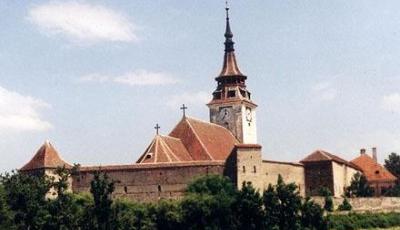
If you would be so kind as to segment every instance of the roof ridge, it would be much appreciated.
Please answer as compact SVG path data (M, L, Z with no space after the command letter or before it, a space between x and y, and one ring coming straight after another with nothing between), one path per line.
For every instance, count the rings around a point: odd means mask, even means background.
M211 122L209 122L202 120L192 117L187 117L189 116L185 117L189 120L192 120L207 124L219 127L219 128L226 129L225 127Z
M179 138L174 137L167 135L159 135L163 138L166 138L173 139L181 141L181 139Z
M211 160L215 160L214 159L212 156L208 151L208 150L199 136L192 125L189 121L190 120L186 119L185 120L188 124L189 126L192 130L194 134L197 138L197 139L201 145L202 147L210 158Z
M64 159L59 153L57 149L53 146L49 140L47 140L48 143L51 148L53 149L56 156L57 157L64 163L68 165L72 165L70 163L65 160Z
M217 127L224 130L228 131L229 134L239 143L238 139L233 135L231 131L226 128L225 127L215 123L204 121L196 118L188 117L189 119L203 123L209 125Z
M164 149L165 147L169 152L177 161L181 161L174 153L166 142L163 140L162 144L164 145ZM173 161L169 155L167 157L169 158L172 163Z
M174 162L173 161L170 156L171 153L173 155L171 150L167 147L167 145L163 139L161 137L160 139L160 146L164 149L162 150L166 152L163 153L167 155L166 156L170 162Z
M148 154L149 150L151 149L155 142L156 141L156 137L154 137L151 142L149 146L147 147L143 153L139 158L139 160L135 163L142 163L145 159L145 155Z

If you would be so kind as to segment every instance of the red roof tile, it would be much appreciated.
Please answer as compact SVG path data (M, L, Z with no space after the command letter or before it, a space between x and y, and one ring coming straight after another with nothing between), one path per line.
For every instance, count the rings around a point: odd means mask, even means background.
M381 181L383 182L392 181L394 182L397 178L392 174L385 168L368 155L366 154L361 154L360 156L352 160L351 162L358 166L362 171L367 178L368 182L374 182Z
M221 126L211 123L187 117L184 117L171 132L169 135L170 136L180 139L186 148L193 159L194 160L225 160L230 154L238 142L231 132L225 128Z
M302 163L314 162L325 161L332 161L349 166L358 170L360 169L355 165L354 164L343 159L335 155L330 153L323 150L317 150L315 151L307 156L307 157L300 161Z
M156 136L146 150L139 159L136 163L153 163L168 162L191 161L192 159L190 155L187 150L179 139L171 137L166 136L156 135Z
M56 168L65 166L65 167L69 168L73 167L71 165L62 160L57 151L50 143L51 142L46 141L40 148L36 153L32 159L24 166L19 170L24 171L39 169Z

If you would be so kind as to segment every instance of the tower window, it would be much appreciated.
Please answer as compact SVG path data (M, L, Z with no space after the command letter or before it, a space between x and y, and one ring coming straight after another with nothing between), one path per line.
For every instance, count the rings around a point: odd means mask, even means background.
M251 93L248 92L248 99L251 99Z
M245 166L242 166L243 173L247 172L246 171L246 170Z
M221 92L217 92L213 94L214 99L217 100L221 99Z
M161 185L158 185L158 192L161 192Z
M124 192L127 193L128 193L128 189L127 186L124 186Z
M228 98L235 97L236 95L236 91L232 90L231 90L229 91L228 92Z
M256 173L257 171L256 170L256 166L253 166L253 172Z
M242 97L246 97L246 92L244 90L240 90L240 93Z

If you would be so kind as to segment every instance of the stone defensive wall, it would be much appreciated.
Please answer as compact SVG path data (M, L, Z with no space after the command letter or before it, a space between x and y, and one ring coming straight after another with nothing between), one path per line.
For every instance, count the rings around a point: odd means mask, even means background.
M273 161L267 160L263 160L262 163L263 170L263 174L260 178L262 181L265 190L269 184L275 185L277 183L278 175L281 175L285 183L294 183L298 186L299 190L301 196L305 196L305 187L304 180L305 182L304 173L304 167L301 163L287 162Z
M218 174L223 175L225 167L225 161L206 161L202 162L168 163L122 165L108 166L80 167L76 175L73 175L72 187L74 192L88 192L90 189L90 183L93 178L93 172L98 171L106 172L110 179L115 180L115 189L114 196L120 198L125 198L133 200L145 202L152 201L156 201L162 198L169 199L178 199L182 196L188 184L193 181L196 177L209 174Z
M392 212L392 211L396 212L400 212L400 197L370 197L368 198L348 198L349 203L352 205L352 211L359 212ZM333 198L334 207L335 211L339 205L343 203L343 198ZM324 197L311 197L314 201L322 206L324 205Z

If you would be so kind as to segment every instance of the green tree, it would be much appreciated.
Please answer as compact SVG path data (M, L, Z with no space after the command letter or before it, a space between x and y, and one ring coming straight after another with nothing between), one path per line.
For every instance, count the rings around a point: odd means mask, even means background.
M222 195L235 196L237 192L236 188L228 177L224 177L219 175L208 175L206 176L202 176L198 178L188 185L186 192L188 194L199 194L218 195Z
M7 202L11 210L14 214L14 222L18 229L42 229L50 215L47 209L48 202L46 195L51 187L51 180L45 176L31 176L26 174L15 172L11 172L1 176L0 183L4 186Z
M394 175L398 178L400 178L400 155L399 155L396 153L392 152L388 157L388 159L385 159L384 167L387 169Z
M346 196L349 197L369 197L373 196L374 192L373 190L368 184L366 177L362 174L358 172L353 176L353 177L350 184L351 185L346 188Z
M150 206L150 212L156 229L170 230L181 229L181 225L182 219L180 207L178 202L176 201L160 200L157 204Z
M237 192L234 186L228 178L217 175L212 175L199 178L189 185L185 196L181 203L181 207L183 220L183 229L231 229L234 222L234 218L232 208L232 206L235 201Z
M143 230L147 230L154 229L154 224L152 221L149 211L149 205L136 203L131 201L123 200L118 200L113 204L112 211L112 216L111 221L112 219L111 229L122 229Z
M94 173L94 177L91 182L91 186L90 191L93 197L94 203L93 207L91 208L92 218L92 224L94 229L101 229L99 230L111 229L111 219L110 219L112 212L112 205L113 201L111 196L115 189L114 182L110 180L107 174L97 171Z
M277 183L274 187L270 184L263 194L263 198L265 211L265 223L267 229L282 230L309 229L316 229L314 230L326 229L327 224L326 220L323 216L323 209L317 204L313 202L308 198L303 202L301 197L298 191L298 187L293 183L285 184L281 176L279 174Z
M339 205L338 208L339 211L351 211L352 209L352 207L347 198L345 197L342 203L342 204Z
M265 213L265 225L267 229L279 229L280 217L280 201L274 187L270 183L265 191L264 190L263 197L263 201Z
M52 214L45 226L45 229L77 229L79 226L79 220L81 216L78 215L83 213L81 212L79 207L75 200L75 196L69 191L69 180L71 175L69 171L65 167L56 169L56 177L53 181L52 185L57 197L49 201L48 210Z
M301 215L300 219L302 228L306 229L315 230L323 230L327 229L327 222L323 216L324 212L320 205L319 205L314 202L308 197L304 200L304 201L301 207Z
M300 218L301 198L299 194L297 186L293 183L285 184L281 175L279 174L277 184L274 186L269 186L267 190L263 194L264 205L266 208L267 223L270 222L269 224L274 224L272 225L267 225L268 228L275 229L278 227L278 229L285 230L300 229L300 224L299 220ZM276 210L267 210L271 208ZM270 217L267 215L275 215Z
M264 216L265 216L263 208L263 200L259 192L254 189L250 182L244 182L240 191L239 191L233 208L235 213L234 215L237 223L236 225L237 229L248 230L259 230L264 229Z
M334 208L333 205L332 193L331 192L328 188L324 187L322 187L319 192L321 196L324 196L324 209L327 211L332 212Z
M0 183L0 229L4 229L8 228L8 229L12 228L12 214L9 207L8 207L6 195L4 187Z

